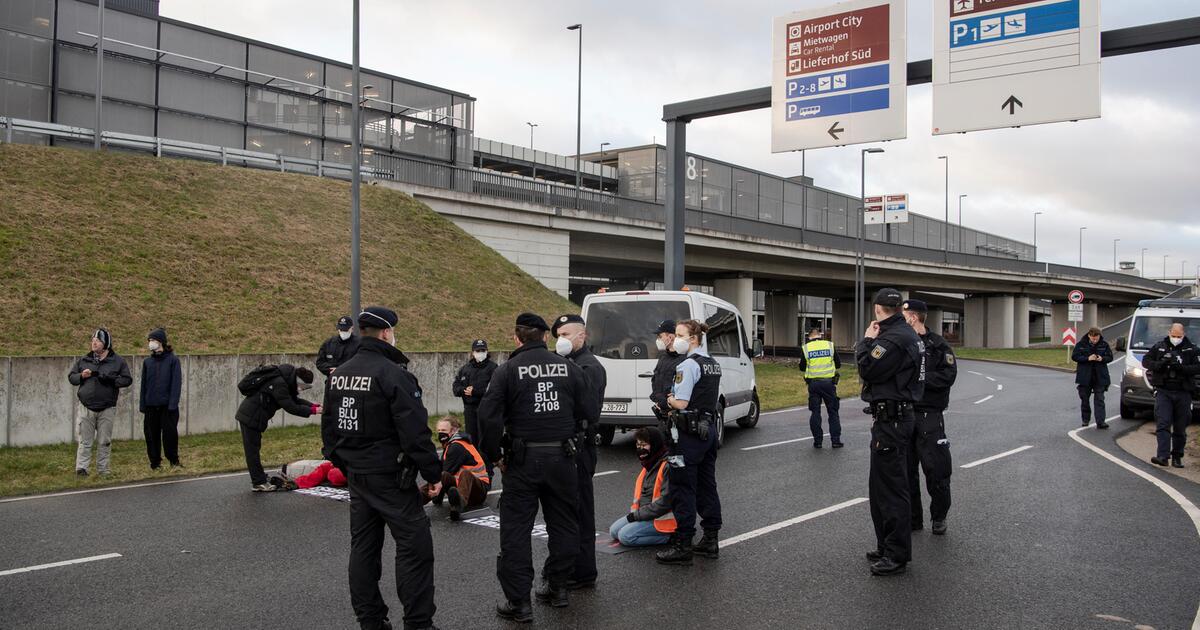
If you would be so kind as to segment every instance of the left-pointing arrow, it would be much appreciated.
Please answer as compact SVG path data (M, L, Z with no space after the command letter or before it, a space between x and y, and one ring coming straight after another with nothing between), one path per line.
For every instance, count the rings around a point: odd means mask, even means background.
M835 122L828 130L829 135L836 140L840 139L837 134L845 132L844 128L839 127L839 122Z

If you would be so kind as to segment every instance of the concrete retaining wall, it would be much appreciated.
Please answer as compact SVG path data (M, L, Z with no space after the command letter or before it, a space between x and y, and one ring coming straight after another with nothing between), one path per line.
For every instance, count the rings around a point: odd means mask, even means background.
M76 423L83 410L67 377L76 357L0 357L0 445L21 446L70 442L76 440ZM179 429L181 435L236 430L235 412L243 399L235 385L246 372L262 363L286 363L309 367L316 376L313 388L300 397L319 403L324 389L324 377L314 369L315 355L180 355L183 377ZM461 400L452 396L452 383L457 371L468 359L467 353L411 353L409 369L419 378L424 394L424 402L431 415L463 411ZM142 437L142 417L137 408L143 357L126 357L134 383L119 396L114 434L115 439L134 439ZM319 416L301 418L280 412L272 422L273 427L319 423ZM496 361L503 361L507 355L492 353Z

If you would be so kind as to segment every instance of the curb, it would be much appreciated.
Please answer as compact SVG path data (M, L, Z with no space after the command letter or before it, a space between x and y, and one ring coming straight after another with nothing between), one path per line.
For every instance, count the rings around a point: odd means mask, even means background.
M1075 370L1071 368L1059 367L1005 360L995 359L990 359L967 357L962 357L956 354L956 357L963 360L985 362L1027 367L1032 367L1073 374Z

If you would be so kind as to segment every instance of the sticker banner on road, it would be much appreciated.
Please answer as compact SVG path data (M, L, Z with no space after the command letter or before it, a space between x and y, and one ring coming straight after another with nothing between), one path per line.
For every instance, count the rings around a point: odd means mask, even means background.
M1068 321L1076 323L1083 321L1083 304L1068 304Z
M852 0L831 6L792 13L775 18L773 25L772 152L782 152L906 138L907 55L906 44L906 0Z
M935 135L1100 117L1100 0L934 0L933 85L933 131Z
M1076 329L1072 327L1063 328L1062 335L1062 345L1067 346L1071 346L1076 345Z

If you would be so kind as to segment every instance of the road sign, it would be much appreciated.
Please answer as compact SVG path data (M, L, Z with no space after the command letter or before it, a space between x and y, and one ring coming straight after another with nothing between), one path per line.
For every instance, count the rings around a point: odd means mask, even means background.
M933 111L933 134L942 134L1100 117L1100 55L1099 0L934 0Z
M1076 345L1076 329L1072 327L1063 328L1062 335L1062 345L1067 346L1071 346Z
M905 138L907 82L906 45L906 0L853 0L824 8L790 13L775 19L773 29L772 152L783 152Z
M904 223L908 221L908 194L894 194L877 197L868 197L864 199L864 224L897 223Z
M1068 321L1075 322L1083 322L1083 304L1068 304Z
M1084 299L1084 293L1080 290L1076 289L1069 292L1068 295L1068 301L1072 304L1078 304L1082 303Z
M881 224L886 221L884 197L866 197L864 200L864 224Z

